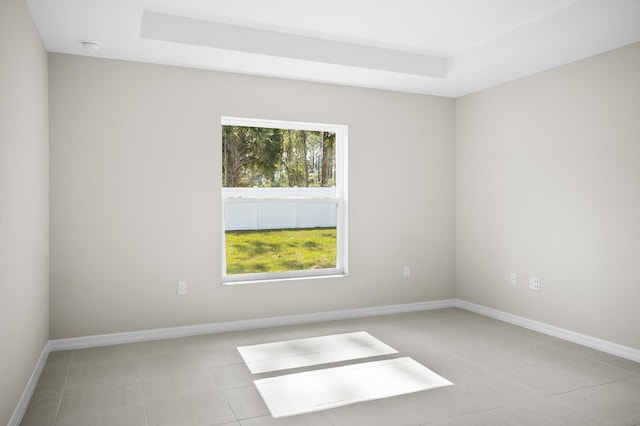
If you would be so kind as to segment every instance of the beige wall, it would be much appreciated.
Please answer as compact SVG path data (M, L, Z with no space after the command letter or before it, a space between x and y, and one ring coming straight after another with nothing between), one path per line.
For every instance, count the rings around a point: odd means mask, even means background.
M454 296L454 159L454 100L450 99L272 79L145 64L50 54L52 235L51 272L51 339L187 325L445 299ZM220 119L221 115L341 124L349 125L349 277L256 285L221 286L221 204L221 140ZM176 296L176 280L188 281L188 295ZM412 266L412 278L402 279L403 265ZM423 196L409 197L419 191Z
M462 98L457 101L457 151L456 155L457 197L456 290L459 298L635 348L640 349L640 221L640 44L636 44ZM542 281L542 292L528 290L528 276L539 276ZM518 287L509 285L509 272L518 272Z
M49 248L48 205L48 115L47 88L47 57L24 0L3 0L0 4L0 346L0 424L7 424L48 339L49 323L48 253Z

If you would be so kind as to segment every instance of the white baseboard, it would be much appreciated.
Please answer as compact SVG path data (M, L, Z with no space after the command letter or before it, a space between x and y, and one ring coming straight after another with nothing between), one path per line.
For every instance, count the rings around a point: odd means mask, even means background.
M532 330L604 352L637 362L640 362L640 350L618 344L551 325L526 318L462 300L456 299L456 307L485 316Z
M365 308L304 314L216 323L139 331L50 340L51 351L78 349L127 343L209 334L300 324L339 320L429 310L456 307L456 299L443 300Z
M50 346L50 342L46 343L43 349L32 373L14 411L7 424L7 426L19 426L25 413L32 395L35 389L47 359L48 355L51 351Z
M458 299L447 299L443 300L394 305L294 315L206 324L100 335L51 340L48 344L49 351L68 350L173 338L282 326L393 314L455 307L552 336L637 362L640 362L640 350L628 347L519 316Z

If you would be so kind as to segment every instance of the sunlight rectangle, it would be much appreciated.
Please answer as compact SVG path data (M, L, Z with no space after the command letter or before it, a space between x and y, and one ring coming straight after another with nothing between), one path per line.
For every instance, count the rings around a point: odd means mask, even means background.
M451 385L452 383L411 358L403 357L394 359L356 364L262 379L253 381L274 418L284 417L328 409L360 402L390 397Z
M330 363L398 353L397 351L365 332L357 332L293 340L240 347L237 348L249 369L253 374Z

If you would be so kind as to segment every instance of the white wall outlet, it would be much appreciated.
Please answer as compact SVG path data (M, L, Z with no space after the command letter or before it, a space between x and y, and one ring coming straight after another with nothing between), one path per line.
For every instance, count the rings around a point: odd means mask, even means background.
M541 281L539 277L530 277L529 284L530 284L529 287L530 289L536 291L540 291L541 289Z
M513 286L517 286L517 274L515 273L511 273L510 276L510 284Z
M403 275L406 279L407 278L411 276L411 270L410 266L405 266L403 270Z
M180 295L185 295L187 291L187 282L185 281L178 281L177 284L177 294Z

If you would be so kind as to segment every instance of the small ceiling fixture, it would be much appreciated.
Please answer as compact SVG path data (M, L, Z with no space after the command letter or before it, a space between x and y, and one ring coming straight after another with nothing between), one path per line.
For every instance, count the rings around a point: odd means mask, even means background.
M102 45L98 42L89 40L82 40L81 43L84 48L88 50L97 51L101 46Z

